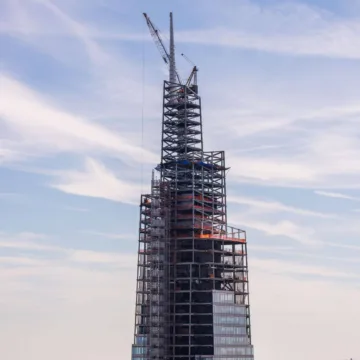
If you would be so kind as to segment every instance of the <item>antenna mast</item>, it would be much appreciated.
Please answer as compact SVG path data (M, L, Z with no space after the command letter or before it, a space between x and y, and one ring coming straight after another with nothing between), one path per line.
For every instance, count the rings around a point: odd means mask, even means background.
M170 56L169 63L170 61L169 68L169 80L171 83L175 83L176 81L176 74L175 55L175 48L174 37L173 20L172 11L170 14Z

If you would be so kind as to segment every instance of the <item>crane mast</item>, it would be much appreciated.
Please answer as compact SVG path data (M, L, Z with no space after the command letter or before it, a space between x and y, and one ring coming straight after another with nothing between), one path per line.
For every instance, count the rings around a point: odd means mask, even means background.
M176 70L175 57L174 32L173 29L173 24L172 13L170 13L170 54L165 46L161 38L159 29L154 25L146 13L143 13L144 16L152 37L164 61L169 67L169 80L172 84L177 82L181 84L181 80Z
M176 81L176 75L177 77L175 62L175 46L174 39L173 20L172 13L170 13L170 56L169 61L170 59L169 68L169 79L171 83L175 83Z

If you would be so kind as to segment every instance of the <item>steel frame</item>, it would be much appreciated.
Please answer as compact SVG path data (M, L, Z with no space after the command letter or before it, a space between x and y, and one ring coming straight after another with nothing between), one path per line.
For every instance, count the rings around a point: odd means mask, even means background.
M249 360L253 359L251 339L248 274L247 245L245 231L227 226L226 187L226 172L225 155L223 151L203 152L201 102L196 84L182 84L165 81L163 89L163 109L161 162L156 169L159 171L159 181L153 177L151 195L142 195L140 210L140 227L135 332L133 359L146 360L234 359ZM215 342L219 340L214 332L215 322L224 321L214 311L215 292L233 295L233 306L243 307L245 320L244 344L221 347L217 350ZM233 351L234 355L216 355L214 351ZM244 355L238 356L236 351Z

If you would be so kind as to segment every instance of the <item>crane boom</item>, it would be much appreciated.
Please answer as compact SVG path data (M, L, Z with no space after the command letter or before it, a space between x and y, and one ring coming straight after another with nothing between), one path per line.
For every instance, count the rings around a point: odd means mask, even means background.
M196 65L183 53L181 55L183 56L185 60L193 66L192 72L190 74L186 83L186 86L190 86L190 85L193 80L193 84L196 85L197 85L197 73L198 69Z
M160 35L160 31L152 22L146 13L143 13L151 35L165 63L169 66L169 72L170 82L175 83L177 79L181 85L182 82L176 70L175 59L175 50L174 39L173 24L172 13L170 13L170 54L165 46L162 40ZM197 73L198 69L195 65L184 53L180 54L186 59L186 61L193 65L193 68L191 73L187 80L185 84L188 88L192 82L197 88Z
M151 21L147 14L143 13L144 16L152 37L163 59L166 64L169 64L169 61L170 57L162 41L160 36L159 31Z
M170 14L170 55L162 40L160 34L160 32L152 22L146 13L143 13L144 16L152 37L164 61L169 67L169 72L170 82L176 83L176 78L181 85L181 80L176 70L175 62L174 41L173 33L172 14Z

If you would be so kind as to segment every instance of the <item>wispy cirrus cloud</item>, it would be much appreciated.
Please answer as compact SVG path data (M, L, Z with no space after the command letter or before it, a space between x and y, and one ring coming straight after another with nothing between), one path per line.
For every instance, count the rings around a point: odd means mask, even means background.
M340 134L335 138L326 134L317 137L306 135L306 143L302 154L289 152L287 157L284 152L271 151L267 152L265 147L259 156L233 156L228 159L234 164L233 172L239 181L280 186L311 187L333 187L356 188L358 181L357 176L359 169L357 158L358 147L354 141L349 141L357 126L355 122L347 133ZM229 108L225 116L226 122L220 124L232 129L230 136L260 135L280 128L289 139L293 134L292 126L298 126L299 120L305 122L301 129L306 129L310 120L332 121L334 117L342 120L356 117L360 111L358 105L350 101L354 96L349 96L349 103L337 106L330 102L327 106L311 106L307 109L304 105L295 104L287 99L286 111L282 113L278 110L284 108L284 104L280 107L275 105L282 97L273 97L274 89L268 88L266 96L267 102L263 108L261 96L257 95L253 100L245 98L241 107ZM137 95L141 92L140 77L138 84L132 80L130 85L128 62L118 64L112 56L101 45L101 41L107 37L96 36L90 28L65 12L56 2L46 1L42 6L58 20L57 26L70 34L84 45L87 55L95 67L93 71L102 75L97 79L109 79L108 85L98 83L94 88L101 88L114 99L114 95L124 110L130 100L139 99ZM266 27L284 28L293 26L288 33L292 36L298 32L302 33L304 22L311 21L315 17L331 23L326 14L314 8L303 6L267 7L261 8L253 3L247 3L240 6L243 11L239 14L246 14L261 23L264 18ZM14 160L14 156L21 157L32 153L30 148L22 150L16 142L4 148L3 159ZM126 83L122 84L122 89L131 89L130 93L122 93L118 99L118 82L114 81L116 73ZM340 153L345 162L329 161L330 157L329 151ZM219 83L218 94L226 93L237 94L241 89L222 91ZM248 21L243 23L249 32L255 31ZM302 21L296 24L288 19L298 19L301 15ZM109 109L109 104L98 101L102 104L102 109ZM257 115L252 113L259 107L264 110ZM338 145L336 151L331 147L334 140ZM236 28L236 24L230 21L229 26ZM210 114L216 114L216 109L211 109ZM156 157L152 156L152 162L156 164ZM237 99L233 99L232 104L237 103ZM272 98L268 100L270 91ZM237 164L241 164L241 168L237 168ZM217 137L213 142L219 142ZM338 131L335 127L333 133ZM295 143L291 148L293 152ZM224 84L224 89L229 86ZM292 93L290 88L287 93ZM146 93L152 94L153 90ZM243 171L244 166L248 171ZM142 158L140 154L137 159Z
M360 274L353 272L349 272L339 271L330 268L318 266L304 265L304 264L280 260L272 259L262 259L252 258L252 266L263 270L267 270L273 273L279 273L311 275L316 275L326 277L347 278L356 279L360 279Z
M291 55L332 57L337 58L360 59L359 46L360 26L356 20L346 20L334 17L331 13L320 8L299 3L278 3L262 6L248 0L231 4L233 10L231 15L227 12L218 10L215 6L208 6L207 12L215 11L220 22L226 23L226 25L201 30L200 29L177 31L177 42L194 43L245 49ZM46 6L65 20L78 36L83 38L85 42L103 39L108 39L130 41L143 41L143 36L139 33L118 33L104 30L100 31L95 29L84 32L84 28L61 12L55 5L48 2ZM11 27L10 31L21 31L21 27Z
M86 116L94 118L121 118L133 121L141 116L142 98L139 94L144 91L147 97L147 115L156 116L157 107L161 105L161 96L157 97L155 87L148 82L144 83L139 68L139 64L124 56L123 46L119 46L118 51L111 49L92 35L93 28L83 20L78 20L71 12L66 10L66 5L57 1L16 2L5 0L7 5L6 17L0 29L3 33L29 45L35 51L39 51L48 55L62 66L76 69L78 73L86 74L85 78L82 78L81 94L68 88L66 93L62 93L62 101L69 108L78 113L81 111ZM67 55L71 53L71 58Z
M27 232L10 234L5 232L0 232L0 249L11 249L16 251L14 255L10 256L4 256L0 251L0 263L18 265L24 265L45 266L54 261L57 265L61 262L89 264L94 263L101 263L116 267L125 266L128 268L134 267L136 263L136 256L133 254L126 254L102 251L97 251L86 249L78 249L70 247L61 246L53 244L53 240L51 236ZM47 258L37 256L42 253L50 254L55 253L60 254L60 257L55 259ZM23 255L26 250L27 255Z
M331 256L325 255L321 255L316 252L303 252L298 249L294 247L288 246L259 245L253 245L250 243L248 247L252 254L276 254L273 256L280 255L288 257L286 258L292 257L304 259L308 258L317 261L327 261L335 262L352 263L356 264L360 263L360 258L354 256L352 257ZM348 249L360 251L360 247L355 246L351 247L349 245ZM333 244L327 244L328 246L332 246ZM339 244L334 244L336 246Z
M102 252L98 252L86 250L76 250L69 253L69 260L78 263L93 263L109 265L115 265L116 267L120 267L124 268L133 269L136 262L137 258L135 254L126 254L126 255L119 253Z
M352 124L346 132L336 133L337 126L330 128L326 134L319 134L315 131L306 134L301 143L296 137L293 145L286 152L271 150L245 156L232 154L228 158L229 162L235 164L232 168L231 174L237 179L243 182L253 182L265 186L320 188L326 189L339 188L360 189L360 161L358 155L360 145L357 139L359 129L358 125ZM293 129L288 129L290 140ZM275 142L276 135L268 134L270 139L273 135ZM306 131L305 127L300 133ZM332 146L337 142L337 147Z
M82 230L81 233L98 237L102 238L113 239L132 239L137 235L131 234L115 233L110 233L97 231L87 230Z
M266 201L258 199L241 196L231 196L227 198L229 202L247 205L261 210L267 212L288 212L300 215L306 216L317 217L326 219L327 218L333 218L337 215L323 213L289 206L279 202L273 201Z
M133 161L144 162L156 162L157 156L139 146L134 145L121 135L117 134L98 124L92 123L86 119L58 108L41 95L20 82L6 75L1 75L2 93L0 105L0 114L9 138L18 139L17 143L13 144L14 149L10 149L24 154L29 153L34 156L39 156L69 152L74 153L87 154L93 151L106 153L108 155L120 158L125 162ZM6 153L2 155L6 160Z
M261 219L261 214L251 215L251 216L245 212L239 214L231 215L227 220L232 224L236 224L240 222L240 227L243 229L248 229L248 228L260 231L272 237L275 236L279 236L294 240L299 243L304 245L311 246L318 246L322 244L321 240L316 237L316 234L314 228L308 227L300 226L293 221L287 220L283 220L271 222L268 222Z
M333 198L350 200L355 201L360 201L360 198L344 194L340 193L323 191L315 191L315 194L322 196Z
M85 168L83 171L77 170L68 170L53 172L56 178L50 186L56 189L69 194L99 198L133 204L137 204L141 188L141 184L131 183L126 181L115 175L111 170L107 168L100 162L90 158L85 160Z
M285 54L309 56L319 56L339 58L360 59L360 23L355 20L345 20L336 17L329 12L314 6L305 5L298 2L292 3L275 3L263 6L254 2L246 1L232 4L232 12L225 11L217 12L218 17L229 24L205 30L182 31L178 35L179 41L227 47L248 49ZM209 13L216 8L210 7Z
M224 28L183 32L177 35L179 40L188 43L199 43L209 45L248 49L253 50L284 54L308 56L319 56L339 58L344 58L360 60L360 44L359 40L360 32L360 28L358 22L348 22L350 23L340 24L328 25L323 28L306 35L262 34L253 34L242 30L234 31ZM344 39L343 43L338 42L340 39Z
M44 234L29 232L13 233L9 233L0 231L0 248L7 249L12 249L20 251L24 250L37 251L48 251L53 252L64 251L61 247L50 245L46 242L49 240L49 236Z
M360 247L356 240L360 233L360 229L358 219L344 216L339 216L335 220L325 218L321 219L322 223L319 223L319 218L316 220L309 216L306 222L300 220L299 214L294 213L291 219L287 219L279 220L279 216L275 214L268 215L268 211L255 207L237 214L233 214L228 217L229 224L245 229L250 236L254 237L252 230L256 230L266 236L255 236L255 238L261 239L260 251L263 246L264 251L274 252L279 254L292 253L290 246L296 249L294 255L297 253L303 257L319 256L323 259L327 258L330 259L331 255L324 256L319 255L324 250L332 252L331 248L336 248L344 250L340 255L336 254L337 260L346 261L350 254L349 250L360 251ZM304 254L297 246L309 252ZM343 237L344 231L347 235L346 239ZM357 262L352 260L348 262ZM253 247L256 249L257 245Z
M207 45L221 46L285 54L307 56L319 56L339 58L360 59L359 45L360 27L358 22L354 20L346 20L335 17L331 13L320 8L299 3L277 3L263 6L249 1L232 2L233 16L224 11L220 11L214 6L208 6L207 12L211 14L216 10L219 22L223 22L225 25L214 28L177 31L177 42L206 44ZM41 3L66 25L61 33L67 35L74 35L83 41L88 52L95 60L101 52L97 48L96 41L107 39L129 41L143 41L143 35L137 32L118 32L94 29L83 25L72 18L58 7L55 2L45 1ZM20 23L2 25L2 32L20 34L28 32L42 36L46 35L35 26L31 26L27 29ZM57 30L51 29L49 34L60 34Z
M360 251L360 246L356 245L351 245L343 243L344 244L339 243L335 243L329 242L326 244L331 247L340 248L350 250Z

